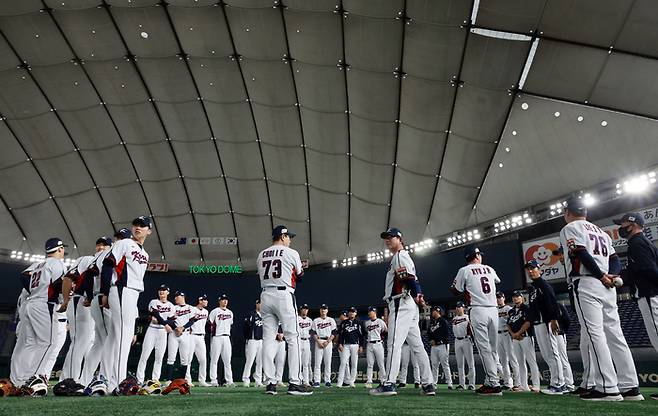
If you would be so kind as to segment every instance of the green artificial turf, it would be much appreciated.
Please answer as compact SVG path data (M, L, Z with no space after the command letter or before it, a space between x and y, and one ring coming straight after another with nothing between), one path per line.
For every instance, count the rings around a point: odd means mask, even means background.
M361 383L355 388L317 388L312 396L300 397L285 394L286 389L280 387L278 396L265 395L263 389L249 388L193 388L190 396L179 395L88 398L84 397L56 397L51 394L43 398L23 398L15 397L0 399L0 415L115 415L128 415L135 416L161 414L215 415L315 415L324 414L346 416L388 415L407 416L424 414L455 415L463 416L512 414L537 416L570 414L579 416L658 415L658 400L649 399L649 394L656 393L658 389L642 389L647 400L640 402L590 403L573 396L552 396L528 393L508 393L501 397L480 397L469 391L448 391L444 385L440 385L436 397L421 397L418 390L411 387L399 390L398 397L370 397Z

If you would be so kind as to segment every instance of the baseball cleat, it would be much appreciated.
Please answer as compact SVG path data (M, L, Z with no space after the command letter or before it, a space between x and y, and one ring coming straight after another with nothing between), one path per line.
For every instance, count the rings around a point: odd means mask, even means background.
M364 387L368 389L371 389L373 387L372 384L373 383L365 383Z
M298 384L289 383L288 388L287 394L294 395L306 396L311 395L313 394L313 390L310 386L296 385Z
M276 386L277 388L276 384L268 384L266 388L266 389L265 393L271 395L276 395L277 393Z
M48 384L47 379L43 376L38 376L34 375L28 380L23 387L25 391L29 391L33 397L46 396L48 391Z
M514 393L524 392L525 390L519 386L515 386L511 388L510 391Z
M212 385L208 383L207 382L202 380L202 381L197 382L199 383L199 386L204 387L209 387Z
M456 388L456 390L464 390L464 386L460 385L459 384Z
M248 388L250 387L250 382L245 381L244 383L243 381L243 387Z
M644 397L640 392L639 388L637 387L636 387L621 393L622 398L623 397L624 401L644 401Z
M211 381L210 386L213 387L219 387L219 386L218 382L214 381Z
M395 386L396 385L390 384L386 385L381 385L377 388L369 391L369 394L375 396L392 396L397 395L397 392Z
M567 390L566 391L566 386L562 385L564 386L550 386L548 387L550 388L541 390L542 395L543 394L550 395L559 395L564 394Z
M320 387L320 383L318 382L314 382L312 385L312 387L316 388Z
M448 385L447 388L449 390L453 390L453 386L452 385Z
M325 385L326 388L331 388L332 386L331 382L326 382Z
M436 395L436 389L434 385L432 384L428 384L424 386L422 386L420 393L421 395L428 396L432 396Z
M420 383L414 383L414 388L418 389L419 387L420 389Z
M535 393L540 393L540 389L535 387L531 387L530 390L530 392Z
M397 388L404 388L406 387L406 383L400 382L399 382L397 386Z
M503 396L502 391L500 386L490 386L482 385L481 387L476 390L476 394L480 395L489 396Z
M651 397L649 398L655 399L653 400L658 400L658 394L653 394L649 396Z
M228 383L224 386L228 388L232 388L236 387L235 383Z
M255 386L257 388L262 388L266 386L262 383L256 383Z
M354 383L350 383L348 386L348 387L353 388L355 388L356 387Z
M285 384L281 381L280 380L277 384L278 387L285 387Z
M469 385L468 388L468 390L472 391L475 390L475 386L473 385Z
M593 390L589 392L580 396L581 400L592 401L623 401L624 399L621 394L617 393L603 393L596 390Z

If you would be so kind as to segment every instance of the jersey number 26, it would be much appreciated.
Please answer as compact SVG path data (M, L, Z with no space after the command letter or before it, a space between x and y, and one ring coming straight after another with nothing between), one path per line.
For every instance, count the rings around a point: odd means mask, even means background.
M270 275L270 270L272 270L272 275L270 276L274 279L280 278L282 273L282 264L280 259L273 260L267 260L262 262L262 266L265 268L264 273L263 280L269 279Z

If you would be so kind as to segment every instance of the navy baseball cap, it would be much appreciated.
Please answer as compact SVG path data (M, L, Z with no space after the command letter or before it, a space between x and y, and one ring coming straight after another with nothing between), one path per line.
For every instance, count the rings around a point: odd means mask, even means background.
M284 235L288 235L291 239L295 237L297 235L296 234L292 232L284 225L277 225L272 231L272 236L273 240L277 240L280 236Z
M565 208L571 212L578 215L587 215L587 208L584 199L576 196L571 196L566 202Z
M464 302L460 301L456 303L456 307L465 307L465 306Z
M164 290L168 291L170 290L168 286L164 284L162 284L158 289L158 291L166 291Z
M257 299L255 302L255 304L260 304L260 302L261 304L260 299Z
M204 294L198 297L198 301L208 300L208 298L206 294Z
M95 244L98 245L98 244L102 244L107 246L111 246L112 244L112 239L104 236L97 239Z
M504 298L505 296L503 292L502 291L498 291L496 294L496 298Z
M229 299L227 295L226 294L222 294L219 298L219 300L227 300Z
M145 227L152 228L152 222L150 217L146 216L139 216L132 221L132 225L141 227Z
M63 247L68 247L68 245L65 245L61 239L57 237L53 237L55 238L49 238L45 243L45 249L46 253L51 253L57 250L58 248Z
M380 234L381 239L386 239L394 237L398 237L398 238L402 239L403 234L402 233L398 228L388 228L388 229Z
M175 293L175 297L181 296L185 297L186 296L184 292L182 291L176 291Z
M114 237L122 239L127 239L132 237L132 233L130 229L126 228L123 228L114 233Z
M368 312L375 311L373 312L377 312L377 308L373 306L369 306L368 308Z
M347 316L347 312L349 311L346 310L342 310L341 313L342 316Z
M438 311L443 314L443 309L442 307L438 305L435 305L431 307L431 311L436 311L434 310Z
M624 222L629 222L634 223L640 226L640 227L644 227L645 223L644 219L640 213L634 212L629 212L631 213L627 213L619 219L613 221L616 225L620 225Z
M348 310L348 312L352 312L356 313L357 311L358 310L354 307L350 307Z
M308 304L304 304L299 308L302 309L309 309L309 308Z
M475 257L476 254L484 254L478 247L474 246L469 246L464 249L464 255L466 260L468 260Z
M523 293L519 290L515 290L512 295L512 297L520 297L518 296L522 297L523 295Z
M535 260L529 260L524 266L524 268L528 269L532 269L539 268L539 263Z
M322 304L320 307L320 309L328 309L328 306L326 304Z

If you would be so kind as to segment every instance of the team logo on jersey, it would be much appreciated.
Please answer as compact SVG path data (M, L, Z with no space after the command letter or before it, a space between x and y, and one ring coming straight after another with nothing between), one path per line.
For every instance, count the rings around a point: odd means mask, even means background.
M302 328L307 328L311 326L311 323L302 321L299 322L299 327Z
M368 324L366 328L369 332L370 331L376 330L380 328L380 326L377 322L377 324Z
M323 329L331 326L331 322L322 322L317 324L318 329Z
M570 250L575 250L577 246L575 240L573 239L568 239L567 241L567 245Z
M457 325L467 321L467 319L465 318L454 318L453 321L453 325Z
M232 318L232 315L230 314L218 314L217 319L222 320L228 320Z
M179 316L181 316L186 315L191 313L191 309L180 309L176 311L176 315Z
M133 261L138 263L141 264L147 264L148 262L148 258L140 252L135 250L136 251L132 251L131 254L133 257Z
M523 314L519 311L519 312L510 315L508 319L509 322L516 322L522 318L523 318Z

